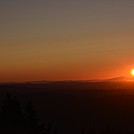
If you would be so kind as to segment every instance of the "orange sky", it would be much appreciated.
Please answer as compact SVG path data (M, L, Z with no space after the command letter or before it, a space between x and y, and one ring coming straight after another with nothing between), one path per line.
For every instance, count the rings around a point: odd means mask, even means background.
M112 0L106 1L93 0L89 1L85 0L54 1L43 1L39 0L25 1L27 0L19 1L6 1L2 0L0 3L0 14L1 18L0 25L0 62L1 60L0 69L0 82L11 81L56 80L80 80L91 79L106 78L122 76L130 76L131 69L134 68L134 37L133 39L134 31L134 25L133 11L134 1L123 0L113 1Z

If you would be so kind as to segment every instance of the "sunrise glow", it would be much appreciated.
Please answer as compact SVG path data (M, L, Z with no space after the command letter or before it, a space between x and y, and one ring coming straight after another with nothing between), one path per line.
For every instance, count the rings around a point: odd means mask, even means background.
M45 80L50 81L78 80L101 79L106 79L123 76L131 77L134 76L134 71L131 72L132 67L134 67L133 59L134 41L133 36L134 30L133 26L134 22L134 18L132 14L134 11L134 0L107 0L109 1L101 0L83 0L68 0L54 0L50 1L44 0L32 0L32 2L25 0L18 1L0 0L0 10L1 16L0 27L1 31L0 38L1 36L0 45L0 82L8 82L39 81Z
M134 69L132 69L131 72L132 76L134 76Z

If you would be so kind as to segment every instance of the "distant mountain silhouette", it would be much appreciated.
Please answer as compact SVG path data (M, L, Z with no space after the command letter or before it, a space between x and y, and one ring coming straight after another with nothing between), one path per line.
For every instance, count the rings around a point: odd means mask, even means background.
M112 79L107 79L101 80L104 82L119 82L130 81L134 81L134 78L125 77L123 76L119 76L121 77L110 78Z
M95 82L121 82L130 81L134 81L134 78L124 77L126 76L122 76L118 77L115 77L107 79L97 79L83 80L71 80L57 81L44 81L46 80L42 81L33 81L19 82L6 82L0 83L0 85L7 84L47 84L50 83L48 84L55 83L53 84L60 83L73 83L77 82L75 83L81 82L79 83L87 82L85 83L92 82L90 83Z

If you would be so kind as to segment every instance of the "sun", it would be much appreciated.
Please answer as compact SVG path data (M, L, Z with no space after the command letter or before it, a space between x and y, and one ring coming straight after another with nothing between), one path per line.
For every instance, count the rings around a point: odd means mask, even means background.
M134 69L132 69L131 72L132 76L134 76Z

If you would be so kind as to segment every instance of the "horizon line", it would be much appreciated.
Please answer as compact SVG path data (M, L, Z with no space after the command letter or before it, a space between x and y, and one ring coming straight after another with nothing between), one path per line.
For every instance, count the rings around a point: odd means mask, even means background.
M117 77L103 78L90 79L80 80L81 79L77 80L38 80L40 81L37 80L33 81L35 80L31 81L10 81L0 82L0 84L5 84L20 83L30 83L34 82L32 83L36 82L34 83L38 82L36 83L41 82L39 83L43 82L41 83L45 82L43 83L47 82L45 83L49 82L47 83L52 82L75 82L79 81L80 83L80 81L91 82L112 82L112 81L109 80L113 80L113 82L115 82L116 82L116 80L114 81L115 80L113 79L117 79L117 83L118 82L125 81L134 81L134 78L131 78L123 76L119 76ZM118 80L120 78L122 78L122 80ZM125 79L126 77L126 80Z

